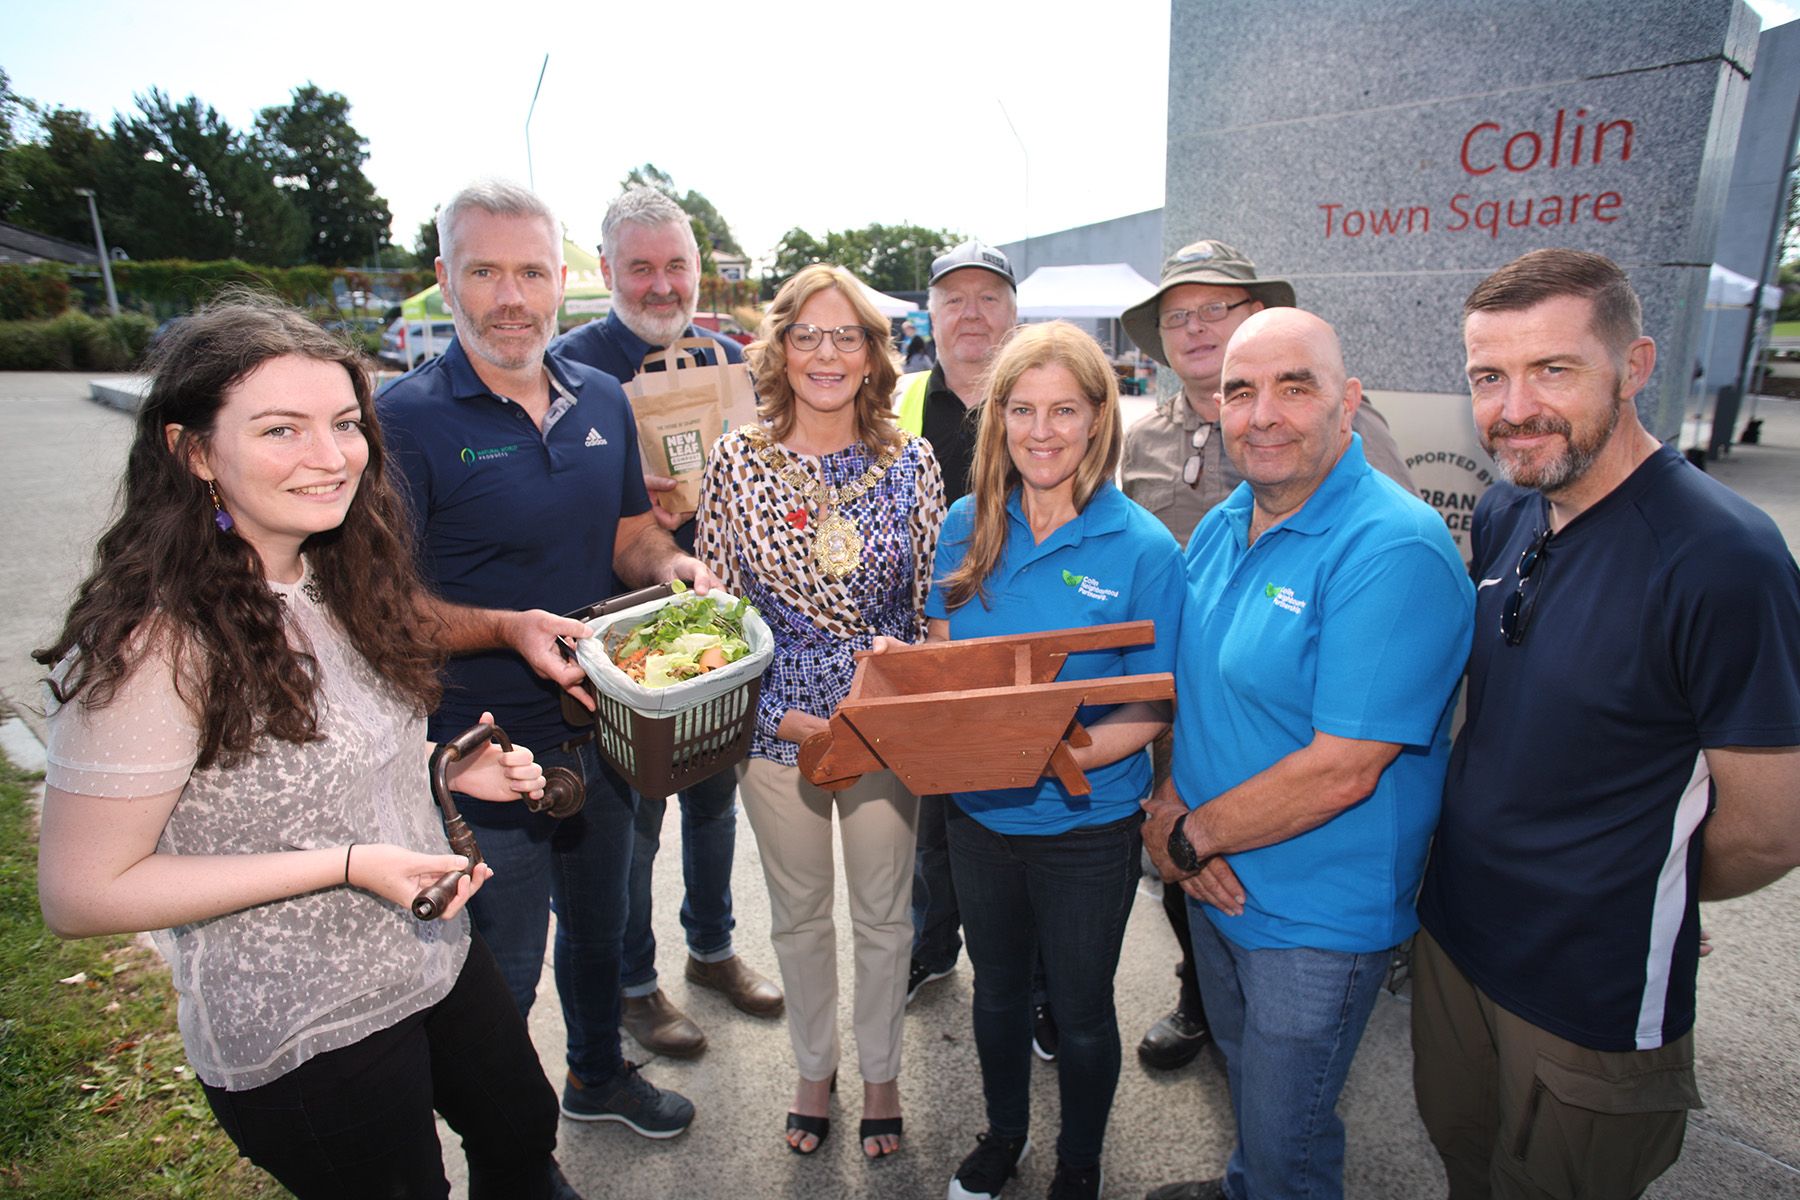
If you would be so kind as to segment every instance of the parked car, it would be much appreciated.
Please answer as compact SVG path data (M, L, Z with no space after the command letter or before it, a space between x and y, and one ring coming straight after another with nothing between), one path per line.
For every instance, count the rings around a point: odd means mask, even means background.
M375 316L348 316L323 320L320 325L328 331L353 335L370 334L380 335L384 333L387 323Z
M745 331L730 313L707 311L700 311L695 314L693 322L697 327L715 332L721 333L742 345L748 345L753 339L752 335Z
M383 336L378 357L389 365L409 368L444 352L455 337L455 325L450 318L430 320L430 334L427 338L426 322L422 320L394 320Z

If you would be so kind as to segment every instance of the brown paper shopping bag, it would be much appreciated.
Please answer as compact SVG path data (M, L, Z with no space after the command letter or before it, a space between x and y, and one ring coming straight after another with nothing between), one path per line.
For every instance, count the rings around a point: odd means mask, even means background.
M707 365L696 352L703 349L722 359L717 343L707 338L683 338L646 356L638 373L624 387L636 419L644 470L676 479L677 488L657 494L656 501L668 512L683 515L696 511L700 480L706 457L720 434L756 420L756 402L746 364ZM660 362L664 370L650 369Z

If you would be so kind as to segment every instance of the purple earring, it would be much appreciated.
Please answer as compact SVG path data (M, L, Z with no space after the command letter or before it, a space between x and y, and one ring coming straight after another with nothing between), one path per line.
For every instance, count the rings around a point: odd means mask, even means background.
M230 533L234 526L233 518L224 508L212 481L208 481L208 491L215 509L214 522L221 533Z

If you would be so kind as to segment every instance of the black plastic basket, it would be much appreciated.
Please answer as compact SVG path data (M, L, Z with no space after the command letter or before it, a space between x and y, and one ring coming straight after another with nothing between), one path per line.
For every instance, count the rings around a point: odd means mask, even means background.
M565 719L578 726L592 722L599 752L641 795L668 796L731 767L747 756L755 725L761 678L754 674L731 691L669 716L648 717L583 682L589 696L596 704L591 714L566 693L562 700ZM616 597L566 615L582 622L674 594L664 585Z

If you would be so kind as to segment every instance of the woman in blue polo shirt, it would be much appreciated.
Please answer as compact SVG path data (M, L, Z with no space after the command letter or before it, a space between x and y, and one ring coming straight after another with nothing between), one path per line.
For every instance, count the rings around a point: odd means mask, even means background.
M951 862L975 976L973 1026L982 1068L988 1126L948 1187L950 1199L997 1196L1028 1148L1032 970L1041 953L1049 1002L1060 1028L1059 1079L1062 1121L1051 1197L1099 1196L1101 1144L1121 1064L1112 982L1138 875L1140 800L1152 786L1147 744L1169 725L1166 704L1082 708L1079 718L1094 740L1074 754L1093 786L1089 796L1073 796L1051 775L1034 787L956 794L946 816ZM1023 633L1144 619L1157 623L1154 645L1070 654L1060 680L1172 671L1183 585L1179 547L1160 522L1113 486L1123 438L1115 375L1098 344L1072 324L1054 322L1020 329L996 359L978 433L971 494L951 507L938 545L933 588L927 601L928 637L939 640Z

